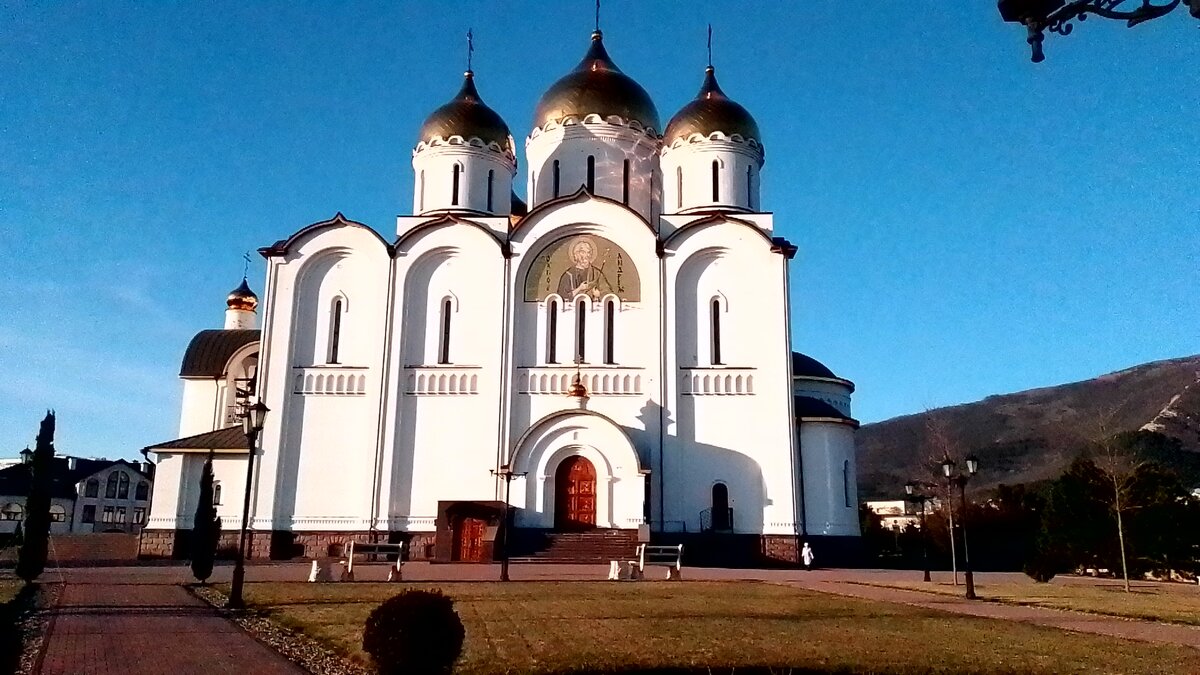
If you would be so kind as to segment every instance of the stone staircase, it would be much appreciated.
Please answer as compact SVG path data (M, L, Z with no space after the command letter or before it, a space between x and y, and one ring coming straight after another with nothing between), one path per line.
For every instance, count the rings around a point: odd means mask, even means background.
M557 532L545 530L515 529L510 544L510 561L524 563L607 563L611 560L622 559L632 559L637 545L637 530L599 529L575 532Z

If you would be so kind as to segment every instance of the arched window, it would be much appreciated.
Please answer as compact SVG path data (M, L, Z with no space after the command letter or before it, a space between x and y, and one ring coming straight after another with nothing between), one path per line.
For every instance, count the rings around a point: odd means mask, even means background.
M339 363L339 358L340 338L343 309L343 301L340 297L334 300L331 312L330 327L330 336L327 363L334 364Z
M129 475L123 472L119 472L117 492L117 499L128 499L129 495L129 490L130 480Z
M719 191L719 160L714 159L712 163L712 202L719 202L720 198Z
M553 197L558 197L560 193L560 164L559 160L554 160L553 165Z
M753 166L747 166L746 179L746 203L748 208L754 209L752 184L753 178L752 174L753 170Z
M24 512L23 506L15 502L6 504L0 511L0 520L11 521L22 521Z
M452 306L452 301L448 298L443 301L441 309L440 335L438 357L438 364L450 364L450 338Z
M51 522L66 522L66 511L64 507L58 504L53 504L50 506L49 513Z
M850 462L846 459L843 463L843 477L844 505L848 508L853 508L853 504L851 502L850 479Z
M683 186L682 167L677 167L676 173L677 193L677 208L682 208L683 194Z
M586 186L589 192L594 193L595 189L595 156L589 155L587 159Z
M419 171L418 184L418 212L424 211L424 202L425 180L425 174L424 170Z
M719 299L715 298L710 302L711 314L711 365L722 365L721 346L721 329L720 322L721 304Z
M135 498L136 500L145 501L149 499L149 483L143 480L138 482L136 487Z
M604 359L604 364L615 364L615 359L614 339L615 321L615 302L610 299L605 304L605 336Z
M451 204L455 206L459 205L460 184L462 168L458 163L453 166L452 183L452 199Z
M106 483L105 498L116 498L118 481L118 472L109 473Z
M494 180L495 170L489 170L487 180L487 199L486 210L489 212L493 211Z
M86 482L84 496L92 498L98 497L99 489L99 481L95 478L89 478Z
M630 197L629 191L630 189L630 171L631 165L629 159L624 159L623 164L622 203L628 206Z
M576 347L575 362L580 363L585 362L586 325L587 303L582 299L577 302L576 333Z
M219 481L213 481L213 506L220 506L222 502L222 487Z
M546 359L547 363L557 363L557 333L558 311L558 302L552 299L547 306L547 330Z

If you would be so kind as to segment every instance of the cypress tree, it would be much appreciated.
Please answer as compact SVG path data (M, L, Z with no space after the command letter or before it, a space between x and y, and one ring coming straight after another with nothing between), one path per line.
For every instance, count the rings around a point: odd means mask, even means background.
M50 524L51 488L52 469L54 454L53 440L55 429L55 414L49 410L41 424L30 466L30 490L26 500L23 541L19 550L16 574L28 584L34 583L46 567Z
M222 523L217 516L214 504L213 471L212 465L213 457L211 451L203 466L200 481L199 499L195 513L191 539L191 569L196 579L203 583L211 576Z

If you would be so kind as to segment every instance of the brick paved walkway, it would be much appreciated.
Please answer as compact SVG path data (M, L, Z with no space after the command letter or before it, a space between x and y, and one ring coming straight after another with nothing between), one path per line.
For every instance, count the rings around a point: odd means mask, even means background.
M66 583L59 606L55 609L42 671L43 675L144 675L239 674L290 675L306 672L254 640L186 590L160 575L144 575L144 567L65 572Z

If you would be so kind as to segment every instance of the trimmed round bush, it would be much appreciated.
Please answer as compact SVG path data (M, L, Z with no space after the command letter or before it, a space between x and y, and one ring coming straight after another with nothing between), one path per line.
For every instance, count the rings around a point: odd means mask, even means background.
M1024 565L1024 573L1038 583L1047 583L1055 576L1058 571L1058 567L1053 559L1049 556L1043 554L1037 554Z
M462 650L465 630L451 599L439 591L407 590L385 601L371 612L366 621L363 634L363 649L372 659L378 673L385 675L412 674L416 675L449 673Z

